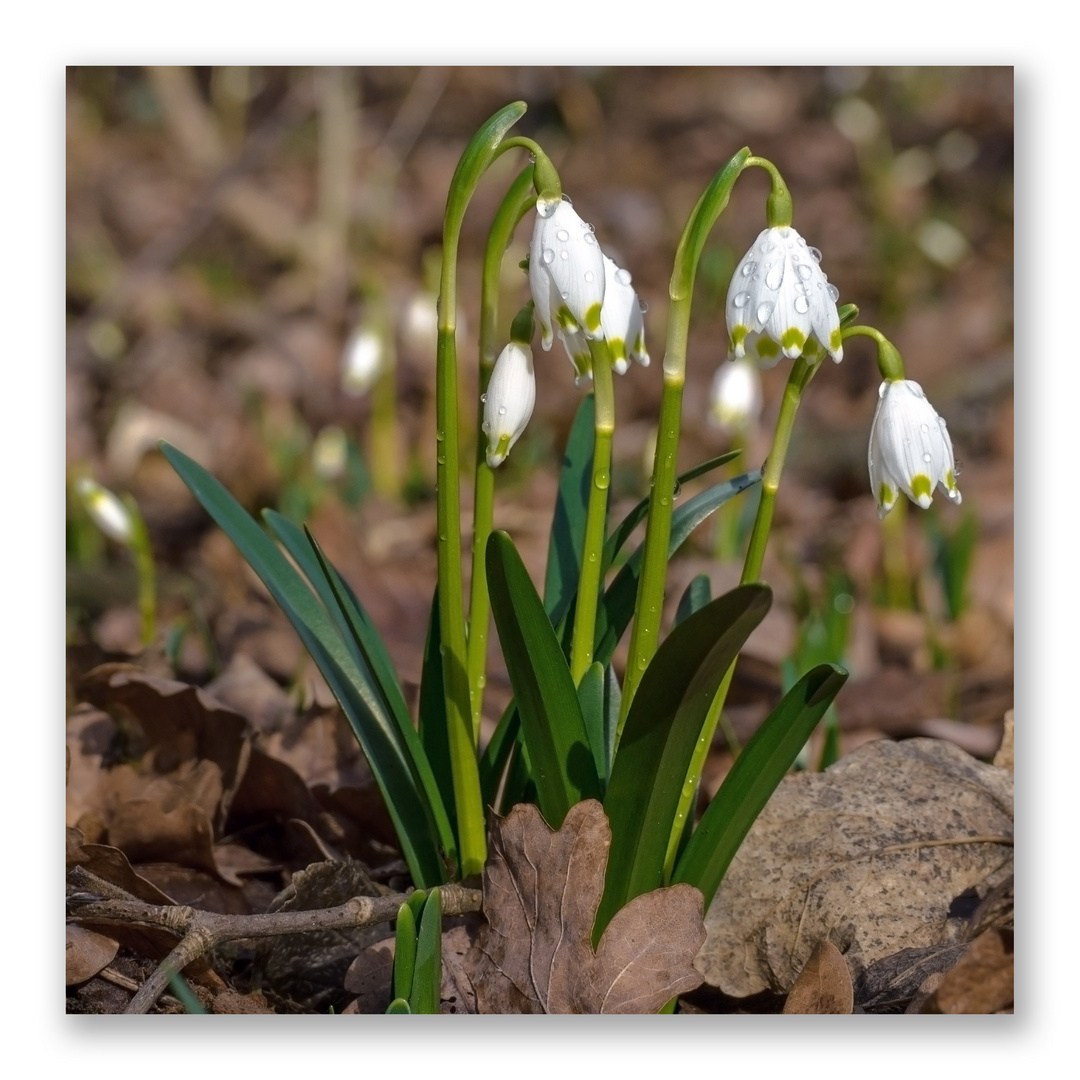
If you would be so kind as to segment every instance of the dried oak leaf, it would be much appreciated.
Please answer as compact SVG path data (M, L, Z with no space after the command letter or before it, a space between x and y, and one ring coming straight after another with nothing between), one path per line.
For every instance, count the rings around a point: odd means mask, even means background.
M505 817L492 819L490 853L483 879L485 923L466 959L479 1013L656 1013L670 998L697 988L703 980L691 964L705 937L701 916L702 895L685 883L638 896L614 916L594 952L590 940L603 889L612 833L600 802L587 800L572 807L558 832L548 827L536 806L518 805Z
M849 967L856 976L879 960L903 949L921 949L964 939L970 924L955 901L970 890L982 896L1012 873L1012 772L979 762L950 743L922 738L896 742L882 740L866 744L822 773L803 773L785 778L749 832L704 918L709 937L696 962L706 981L733 997L746 997L764 990L787 993L821 937L843 943Z

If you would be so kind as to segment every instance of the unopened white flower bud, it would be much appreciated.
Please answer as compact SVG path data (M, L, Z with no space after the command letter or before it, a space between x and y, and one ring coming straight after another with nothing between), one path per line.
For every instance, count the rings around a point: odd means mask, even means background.
M487 462L491 468L496 468L504 461L526 427L535 405L536 387L531 350L527 346L511 341L501 352L494 365L484 400L483 429L488 441Z

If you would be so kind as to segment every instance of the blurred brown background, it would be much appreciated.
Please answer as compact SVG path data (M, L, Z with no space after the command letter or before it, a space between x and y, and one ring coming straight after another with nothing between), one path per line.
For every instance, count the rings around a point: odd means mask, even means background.
M794 194L796 229L821 251L830 282L896 345L948 425L960 464L963 507L903 508L880 525L866 479L866 446L879 380L869 341L851 341L840 366L825 365L807 395L787 464L766 570L778 603L752 644L732 714L749 728L778 689L785 660L800 656L812 610L852 598L844 655L854 676L836 706L849 740L884 734L947 734L981 755L992 753L1012 696L1013 518L1013 73L1011 68L96 68L67 70L67 466L139 501L159 560L162 623L192 626L179 653L179 676L203 683L243 652L284 685L302 677L300 648L249 575L153 447L163 436L200 460L252 511L268 505L308 522L368 605L409 688L415 688L434 575L432 289L448 183L461 151L478 126L502 105L521 98L530 108L515 130L541 142L559 169L566 192L647 303L646 332L654 363L618 380L614 512L619 515L647 491L646 454L655 422L672 256L690 209L712 176L741 145L776 162ZM765 174L753 169L741 179L708 244L694 293L681 467L726 450L728 438L708 423L708 386L727 349L723 305L731 269L764 224ZM510 530L540 579L561 448L578 399L570 365L558 347L537 355L538 411L499 479L496 523ZM110 654L138 648L130 562L97 535L73 501L69 516L68 644ZM466 220L460 275L463 402L474 392L479 257L494 208L524 159L509 153L483 182ZM397 364L376 388L354 396L342 384L342 352L356 327L380 329ZM708 572L715 592L737 581L739 569L706 525L671 566L671 606L695 573ZM975 537L962 605L949 605L942 554L966 519ZM746 449L746 468L762 463L787 366L765 371L766 417ZM528 294L519 269L532 223L525 220L506 262L503 326ZM317 456L328 429L348 447L336 473ZM493 672L491 715L507 690Z

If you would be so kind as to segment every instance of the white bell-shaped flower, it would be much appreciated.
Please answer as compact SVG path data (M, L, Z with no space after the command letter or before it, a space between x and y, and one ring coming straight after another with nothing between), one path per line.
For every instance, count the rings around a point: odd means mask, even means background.
M109 538L125 546L130 546L134 533L134 528L130 512L119 497L89 477L81 477L76 484L76 490L94 524Z
M634 359L643 366L649 366L650 358L645 345L643 314L641 304L631 284L631 276L629 272L617 266L613 260L604 255L605 281L605 292L601 315L602 330L608 346L614 371L621 375L629 368L629 359Z
M712 383L709 407L710 422L723 431L738 434L745 433L756 424L760 417L763 403L762 383L757 364L748 358L722 363L718 369Z
M541 326L543 349L551 349L556 328L584 333L588 338L599 339L602 335L601 314L605 293L605 276L602 252L590 226L578 215L569 202L564 199L558 203L547 217L537 214L530 248L529 278L536 316Z
M482 429L488 440L486 459L490 468L496 468L504 461L524 430L530 418L535 404L536 388L531 349L519 343L511 341L501 352L494 365L484 400Z
M798 358L810 336L814 336L837 363L843 354L837 305L838 291L828 281L819 264L821 256L817 249L809 247L795 229L789 226L764 229L735 269L727 294L726 315L731 345L737 359L745 356L747 336L756 333L764 334L779 344L785 356L791 359Z
M939 485L952 501L959 504L962 496L956 485L956 469L952 444L944 421L929 403L921 386L912 380L885 380L879 388L879 401L870 433L868 463L871 487L878 506L879 517L884 517L893 506L901 492L924 509L931 506L933 490Z

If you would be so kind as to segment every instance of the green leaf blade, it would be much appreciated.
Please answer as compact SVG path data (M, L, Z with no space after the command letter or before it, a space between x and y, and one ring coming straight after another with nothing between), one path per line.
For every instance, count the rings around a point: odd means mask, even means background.
M497 531L490 535L485 558L494 617L521 719L521 727L539 797L540 808L551 828L559 828L569 808L585 798L600 798L600 785L575 688L564 654L534 586L508 534Z
M597 916L595 933L598 937L614 913L634 897L662 886L668 844L690 762L716 691L743 644L768 611L772 595L767 586L758 584L741 586L711 602L672 631L656 653L642 679L629 712L613 766L604 805L613 831L604 896Z
M689 882L702 891L707 908L740 844L848 677L848 673L837 665L823 664L808 672L789 692L748 742L704 814L675 868L672 882Z

